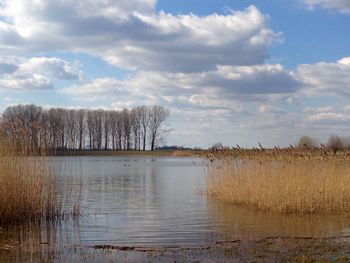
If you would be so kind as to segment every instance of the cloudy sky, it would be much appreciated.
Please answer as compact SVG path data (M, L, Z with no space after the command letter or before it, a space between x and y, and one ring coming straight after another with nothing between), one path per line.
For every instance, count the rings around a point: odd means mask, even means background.
M350 136L350 0L255 0L95 0L0 0L0 110L17 103L32 103L43 106L79 107L121 109L141 105L160 104L170 109L171 117L168 122L174 130L168 140L168 144L206 147L216 142L232 145L255 146L259 142L266 146L295 144L300 136L307 134L323 141L332 133Z

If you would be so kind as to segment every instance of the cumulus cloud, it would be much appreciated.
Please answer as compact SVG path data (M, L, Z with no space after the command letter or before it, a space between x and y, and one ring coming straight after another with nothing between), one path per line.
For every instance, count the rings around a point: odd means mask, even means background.
M347 124L347 123L350 119L350 117L347 112L348 107L325 106L323 107L308 107L304 108L303 112L305 113L305 117L304 119L307 124L323 125L336 124Z
M10 76L12 77L7 76L1 79L0 80L0 89L15 90L26 90L43 89L47 89L52 88L52 82L48 77L38 74L34 73L33 75L22 77L19 76L15 77Z
M264 129L270 137L263 140L274 142L281 140L309 129L332 123L332 127L345 127L348 121L346 104L340 104L341 110L334 107L307 107L307 100L316 96L349 96L348 85L350 81L350 58L344 58L336 62L325 62L301 65L290 71L279 64L266 64L269 45L283 41L283 35L269 28L269 17L253 5L240 11L202 16L191 14L176 15L156 10L156 0L87 0L83 1L65 0L0 0L0 89L15 90L52 89L56 80L67 80L76 82L60 92L79 100L91 100L90 105L101 105L104 101L116 109L128 108L143 104L162 104L170 108L178 124L177 134L197 133L207 139L226 138L230 141L234 133L246 134L248 130ZM98 57L119 68L135 70L130 76L118 79L110 75L101 78L86 80L77 66L62 59L39 57L46 52L64 51L68 56L72 52L83 53ZM350 12L348 1L301 0L310 8L330 8L345 14ZM200 134L200 129L206 131Z
M34 57L29 59L13 58L4 58L0 59L0 89L17 90L25 90L48 89L53 87L53 80L57 79L66 80L76 80L82 78L82 72L74 65L64 60L57 58Z
M23 75L30 74L34 72L53 78L57 79L74 80L81 79L83 74L78 68L77 66L70 63L62 59L57 58L53 57L54 58L39 57L35 57L26 61L19 65L16 74L19 75Z
M349 84L350 82L350 58L346 57L334 63L321 62L314 64L307 64L299 65L297 69L297 74L300 79L307 87L305 90L306 93L311 94L329 94L346 96L350 96Z
M221 125L233 129L244 131L260 129L269 130L271 135L267 141L279 138L282 142L284 137L281 133L290 135L296 142L299 136L306 134L313 134L314 131L332 125L322 135L325 139L331 132L344 131L348 124L349 119L346 111L349 107L338 99L348 92L350 58L344 58L334 63L321 62L314 64L304 64L291 71L278 64L263 64L251 66L217 66L215 70L196 73L169 73L157 71L141 71L123 80L112 78L99 79L64 89L63 92L79 99L94 99L108 98L115 102L112 107L119 109L140 104L152 104L157 103L166 105L171 108L172 113L188 125L199 127L207 127L215 126L212 120L220 121ZM316 97L322 100L322 95L328 98L331 96L340 102L336 105L331 105L320 107L309 107L307 100ZM219 137L220 131L210 130Z
M350 14L350 2L347 0L302 0L307 6L308 8L313 9L318 7L328 9L332 9L344 14Z
M237 100L242 96L247 97L251 96L256 97L257 95L266 96L274 94L290 94L295 92L300 86L298 80L294 77L293 73L286 70L280 65L263 64L254 66L218 66L216 70L198 73L176 73L152 72L138 72L135 75L124 80L109 78L96 79L87 83L66 88L62 92L69 94L81 99L116 97L121 98L126 97L126 101L131 99L155 102L162 102L183 107L197 107L226 108L237 110L236 106L233 106L232 100Z
M122 68L141 70L157 70L177 72L196 72L215 69L216 65L252 65L262 63L268 57L267 48L271 43L282 40L282 34L273 32L268 26L268 17L260 12L254 5L242 11L237 11L224 15L214 14L206 16L188 15L173 15L162 11L158 13L154 10L156 0L129 1L111 0L98 0L81 2L72 0L58 1L49 0L45 1L29 0L7 0L0 8L0 14L5 18L0 27L0 36L2 45L1 52L42 52L54 50L69 51L77 51L99 56L109 63Z

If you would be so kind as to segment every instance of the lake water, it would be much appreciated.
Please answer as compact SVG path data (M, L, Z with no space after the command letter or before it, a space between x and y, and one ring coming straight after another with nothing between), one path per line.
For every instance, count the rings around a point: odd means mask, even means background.
M80 219L58 222L44 226L28 225L7 229L0 229L0 243L11 245L19 243L30 245L37 244L51 244L55 247L93 246L105 244L114 245L129 245L153 247L192 246L207 244L222 240L243 239L258 239L270 236L334 236L350 234L350 219L346 217L304 216L288 216L271 213L260 212L247 208L239 208L221 202L201 194L205 189L206 166L202 160L189 158L176 158L164 157L160 158L142 157L58 157L52 159L58 166L63 179L71 176L75 178L82 178L85 183L85 190L83 202L83 215Z

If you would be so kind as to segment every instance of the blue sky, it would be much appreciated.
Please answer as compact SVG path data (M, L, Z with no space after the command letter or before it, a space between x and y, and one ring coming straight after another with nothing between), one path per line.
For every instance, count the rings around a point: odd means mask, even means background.
M302 1L294 0L285 1L277 0L272 0L248 1L244 0L228 1L204 1L200 0L194 1L179 0L181 1L161 0L156 7L158 11L163 10L177 14L193 13L203 15L208 15L215 12L222 14L227 13L229 9L237 10L241 10L250 5L254 5L265 14L270 15L270 25L273 30L283 32L285 40L284 44L271 47L270 51L271 61L276 62L281 62L289 68L294 68L296 65L304 63L316 63L320 61L334 61L349 55L350 39L349 35L350 19L349 15L342 15L333 9L318 9L312 12L302 4Z
M52 106L121 109L143 104L159 104L171 109L169 124L174 130L168 139L168 144L206 147L217 142L232 145L254 146L259 142L267 146L295 144L300 136L307 134L323 142L332 133L350 137L350 0L293 0L289 1L273 0L266 1L158 0L87 0L83 2L68 0L63 1L43 0L0 0L0 110L17 103L32 103L46 107Z

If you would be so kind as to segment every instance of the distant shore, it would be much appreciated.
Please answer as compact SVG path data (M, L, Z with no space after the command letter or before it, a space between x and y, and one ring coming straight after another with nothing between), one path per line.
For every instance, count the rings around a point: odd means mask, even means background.
M170 157L209 157L218 154L222 154L222 153L237 157L237 158L248 159L282 160L286 158L290 159L290 158L302 160L307 160L311 159L322 160L328 159L335 160L350 160L350 150L348 149L341 150L335 153L331 149L317 148L285 148L263 149L259 149L255 148L251 149L239 148L224 148L226 149L212 150L194 150L188 149L166 150L153 150L155 151L148 150L144 151L134 150L66 150L56 150L54 154L47 154L54 156L127 156Z
M144 156L151 157L190 157L203 155L204 151L200 150L161 150L149 151L151 150L144 151L140 151L132 150L126 151L104 150L69 150L65 151L57 151L55 156L140 156L140 157Z

